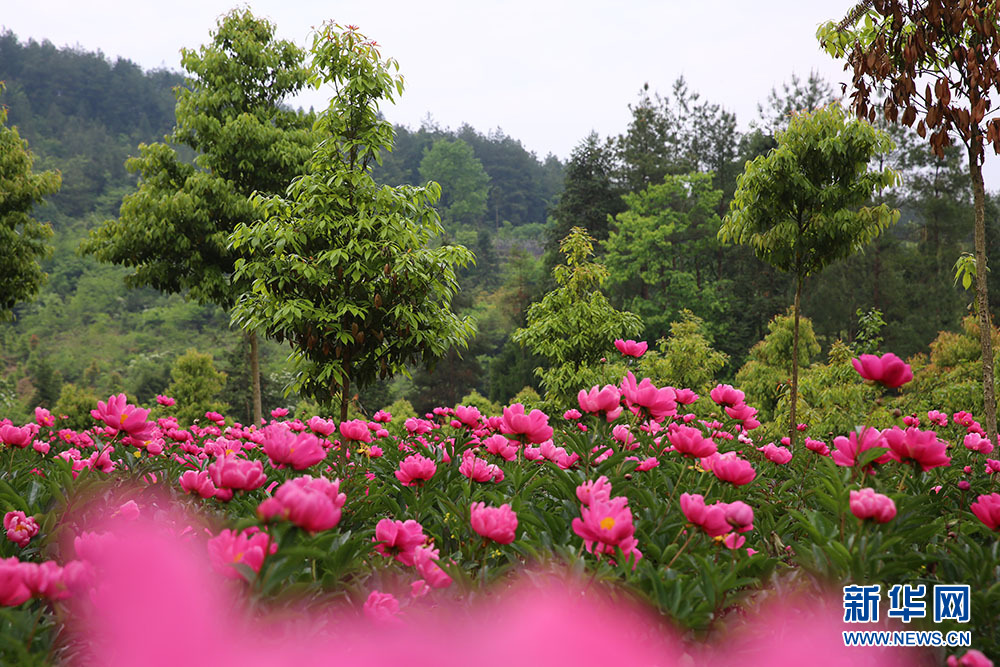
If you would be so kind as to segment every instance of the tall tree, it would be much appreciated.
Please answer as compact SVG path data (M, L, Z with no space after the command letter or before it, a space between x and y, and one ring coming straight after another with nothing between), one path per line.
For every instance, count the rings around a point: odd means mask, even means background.
M47 241L52 235L51 227L34 219L30 214L34 205L59 189L61 181L60 173L52 171L33 173L33 157L26 142L19 135L16 129L7 127L7 108L0 104L0 320L11 316L13 308L18 302L31 298L37 293L46 277L38 262L51 251ZM0 94L5 89L0 81Z
M462 246L428 247L429 240L443 231L433 204L441 194L439 185L380 187L372 178L371 167L392 145L393 127L380 116L379 107L403 91L396 61L382 59L376 45L352 27L328 23L314 34L312 49L315 85L332 84L337 92L316 124L320 136L306 173L292 182L285 196L255 197L254 203L262 219L252 224L239 224L230 237L231 248L248 256L237 261L236 275L250 287L233 309L233 321L246 329L266 331L273 338L290 341L298 365L297 386L326 404L339 393L341 420L347 416L352 381L360 388L405 369L408 362L431 364L453 347L465 346L476 330L472 322L451 312L450 303L458 288L454 267L472 262L472 254Z
M420 163L419 174L424 181L435 181L442 187L442 194L437 206L444 224L453 234L458 225L475 225L481 221L486 212L490 181L480 161L476 158L472 147L462 140L437 140L426 152Z
M973 191L976 274L976 301L979 319L985 420L989 442L997 441L996 404L987 277L985 191L982 173L986 143L1000 154L1000 113L990 95L1000 94L1000 0L972 0L951 3L940 0L867 0L855 6L839 24L827 23L816 34L831 56L846 58L845 70L852 70L851 108L860 117L874 121L880 110L887 120L916 128L921 137L926 137L935 153L941 157L955 136L965 145ZM875 101L876 93L884 94L884 101Z
M190 75L186 88L177 88L176 126L167 141L191 147L197 155L193 165L182 160L174 146L164 142L140 146L140 157L129 160L127 167L141 177L138 191L124 198L118 219L106 221L80 248L100 260L133 268L127 279L129 286L147 285L168 292L182 292L202 303L215 303L228 310L245 287L233 281L234 265L240 254L228 246L228 236L238 224L253 222L255 214L248 198L254 193L279 193L303 170L313 142L311 115L285 108L284 101L304 86L307 79L303 51L289 41L275 39L275 25L264 19L256 19L248 9L236 9L219 19L211 43L196 50L182 49L182 64ZM247 336L251 352L254 423L261 423L260 378L256 334L250 329Z
M787 129L777 135L777 148L747 164L730 209L719 231L719 239L750 245L760 259L795 277L793 345L789 424L789 437L794 445L797 430L796 421L800 305L803 280L833 262L860 250L898 218L899 213L886 205L866 206L874 192L895 184L897 175L890 169L869 169L869 163L879 154L885 153L893 147L889 136L863 121L850 121L839 105L831 105L817 111L794 116Z

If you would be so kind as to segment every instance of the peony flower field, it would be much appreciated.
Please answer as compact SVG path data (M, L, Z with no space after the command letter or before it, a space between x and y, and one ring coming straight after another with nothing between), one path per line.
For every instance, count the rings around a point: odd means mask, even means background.
M385 411L343 423L317 416L295 418L278 408L261 427L245 426L212 412L192 425L171 416L174 399L161 395L150 409L131 404L122 393L94 405L91 429L60 428L60 417L38 407L35 423L0 425L3 454L0 494L5 512L0 608L7 629L0 640L4 664L278 664L294 654L314 663L335 649L348 664L389 664L409 655L417 664L469 664L455 652L505 644L475 663L521 660L581 664L813 664L990 665L1000 637L1000 465L973 414L905 415L891 428L860 427L826 442L811 437L809 424L798 425L802 442L768 441L742 390L721 383L703 397L686 388L659 387L628 372L619 384L580 389L576 404L555 415L514 403L493 416L468 406L443 407L401 423ZM899 386L913 376L908 366L889 354L856 358L857 381ZM849 646L845 631L911 632L929 645L892 648ZM934 586L969 586L965 620L960 602L931 613ZM863 617L848 594L874 585L879 598ZM618 346L629 357L643 352Z

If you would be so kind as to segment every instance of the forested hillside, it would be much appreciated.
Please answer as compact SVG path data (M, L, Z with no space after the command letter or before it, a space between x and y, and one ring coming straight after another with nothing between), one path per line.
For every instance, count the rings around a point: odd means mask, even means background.
M663 94L644 87L629 105L633 120L618 136L583 136L565 165L552 154L542 159L500 129L442 128L429 119L419 128L395 127L395 147L373 171L377 180L388 185L437 181L443 190L438 206L448 242L463 244L476 254L476 265L462 270L455 307L478 321L478 333L467 351L449 353L432 372L414 366L411 379L399 375L361 393L359 406L369 412L405 397L420 412L436 404L455 404L474 390L494 401L505 402L527 385L540 388L534 369L545 363L511 340L530 306L555 286L551 269L562 260L557 244L573 226L585 226L597 241L595 258L610 271L604 287L612 303L643 318L642 338L652 343L666 336L687 311L703 321L703 333L728 359L717 378L733 378L768 330L768 323L791 304L792 279L759 262L744 246L724 246L715 237L746 161L769 151L792 111L822 106L834 98L830 85L811 76L772 91L744 134L723 100L705 101L681 79ZM102 264L77 252L80 242L105 221L117 216L122 197L135 188L136 177L123 166L141 143L160 141L175 126L173 89L185 81L179 73L142 70L131 62L36 42L23 43L10 32L0 36L0 71L9 118L36 156L35 169L59 169L63 188L34 213L52 224L54 252L44 265L50 280L36 300L17 307L14 321L0 325L0 408L15 418L37 404L67 410L122 390L141 403L184 383L204 383L208 399L246 420L250 410L248 362L240 334L230 329L228 313L147 288L127 289L124 268ZM957 330L971 300L954 281L954 263L972 246L971 195L959 152L938 161L915 136L892 130L899 148L881 159L901 172L902 185L890 194L890 204L902 210L901 220L872 246L807 281L802 306L824 351L838 338L850 342L858 333L858 311L880 310L885 321L885 346L903 356L924 352L940 330ZM261 347L265 409L301 403L302 397L281 395L290 376L284 347L270 341ZM1000 252L996 193L988 200L991 252ZM991 289L994 306L1000 305L1000 290Z

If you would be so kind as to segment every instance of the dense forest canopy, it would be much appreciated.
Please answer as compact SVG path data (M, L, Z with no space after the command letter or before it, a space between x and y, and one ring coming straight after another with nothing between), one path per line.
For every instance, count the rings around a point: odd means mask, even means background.
M390 186L438 181L444 194L438 205L446 234L440 242L462 244L474 252L477 263L459 271L460 288L452 306L478 321L478 333L464 352L451 352L431 370L419 367L371 386L355 404L368 413L405 398L418 410L467 400L474 391L495 402L506 402L527 386L542 390L535 369L548 363L510 339L525 322L528 308L557 286L552 271L563 260L557 245L573 226L584 227L595 240L595 259L610 272L604 288L612 306L640 315L644 327L640 337L653 343L670 335L671 323L698 317L710 344L729 357L717 379L732 378L744 366L751 348L768 334L768 324L791 304L793 282L757 260L747 248L720 244L715 233L731 202L743 164L775 147L775 136L795 110L816 108L833 100L832 86L813 75L760 95L766 100L744 133L723 100L705 100L680 77L668 92L641 87L636 101L622 100L632 117L619 136L586 135L565 162L552 155L541 158L501 129L442 128L429 117L419 128L395 126L395 145L372 170L375 180ZM9 125L16 126L35 156L35 170L59 169L63 187L32 214L52 224L54 253L43 264L49 280L36 300L16 307L14 321L0 326L0 406L13 418L35 405L66 408L119 390L147 403L185 372L177 364L195 350L217 389L203 399L247 420L250 399L247 360L239 332L230 329L228 312L147 288L126 289L122 267L101 264L76 252L81 241L106 220L117 217L123 196L135 190L136 180L123 166L140 144L161 141L174 130L175 87L184 85L183 75L163 70L144 71L130 61L34 41L23 42L10 31L0 35L0 71ZM825 350L839 338L851 343L859 332L858 313L878 308L886 323L883 346L905 356L924 352L941 330L958 330L972 300L954 280L954 263L972 246L971 197L960 154L948 151L938 159L908 129L890 128L897 148L880 159L900 172L902 185L887 193L889 204L901 211L901 220L867 249L807 279L802 306ZM269 341L261 349L265 409L303 404L305 398L281 393L290 380L286 348ZM987 204L990 250L999 253L997 193L989 193ZM181 159L194 160L191 150L181 146ZM1000 304L1000 290L991 290L994 309Z

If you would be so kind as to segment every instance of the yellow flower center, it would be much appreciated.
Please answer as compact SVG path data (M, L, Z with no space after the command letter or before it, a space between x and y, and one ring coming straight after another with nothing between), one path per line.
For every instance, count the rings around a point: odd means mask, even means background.
M613 517L608 516L604 518L600 521L600 525L602 529L606 530L610 530L614 528L616 522Z
M235 556L233 562L237 563L241 562L244 556L244 552L238 552Z

